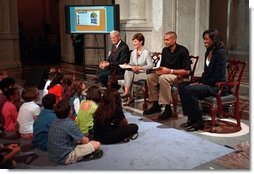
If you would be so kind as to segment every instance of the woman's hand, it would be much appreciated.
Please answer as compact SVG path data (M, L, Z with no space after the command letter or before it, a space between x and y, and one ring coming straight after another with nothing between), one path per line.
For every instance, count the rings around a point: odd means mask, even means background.
M140 69L142 69L138 66L133 66L132 69L133 72L139 72Z

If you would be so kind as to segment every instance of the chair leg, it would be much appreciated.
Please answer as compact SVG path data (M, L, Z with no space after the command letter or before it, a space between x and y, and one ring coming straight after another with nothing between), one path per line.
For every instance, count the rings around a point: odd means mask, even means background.
M216 106L214 105L213 104L210 108L211 123L211 125L210 132L214 132L215 123L216 111Z
M147 105L148 91L148 87L147 84L145 84L143 92L144 100L143 107L143 111L147 110L148 106Z
M176 93L172 93L172 97L173 109L173 117L178 118L177 106L178 98L178 92L174 92Z
M240 121L240 117L239 108L238 102L234 104L234 114L237 122L237 126L240 127L241 127Z

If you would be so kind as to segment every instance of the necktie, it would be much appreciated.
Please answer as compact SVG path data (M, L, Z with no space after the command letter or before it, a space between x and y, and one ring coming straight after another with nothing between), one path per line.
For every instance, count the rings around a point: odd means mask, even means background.
M112 51L113 57L115 53L117 48L116 49L116 45L113 45L112 47Z

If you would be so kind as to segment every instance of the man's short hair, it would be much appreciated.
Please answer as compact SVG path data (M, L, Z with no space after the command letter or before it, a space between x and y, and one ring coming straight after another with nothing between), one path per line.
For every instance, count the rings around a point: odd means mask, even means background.
M112 34L119 36L120 38L120 32L116 30L114 30L110 32L110 35L114 35Z
M165 35L173 35L176 39L177 37L177 36L176 32L172 31L167 32Z

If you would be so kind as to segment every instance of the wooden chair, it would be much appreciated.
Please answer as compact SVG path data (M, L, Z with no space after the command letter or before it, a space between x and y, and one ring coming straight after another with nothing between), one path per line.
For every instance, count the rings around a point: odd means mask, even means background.
M189 75L185 76L180 76L178 77L180 81L191 81L191 83L194 79L194 76L196 68L199 58L199 56L196 56L190 55L191 66L191 70ZM172 86L172 91L171 89L172 97L173 113L172 112L173 117L176 117L177 119L178 115L177 108L177 104L179 100L178 98L178 94L177 85L173 85L175 86Z
M135 82L133 82L133 89L136 88L137 88L137 91L132 90L133 96L134 98L136 94L140 91L142 91L144 100L143 107L144 112L146 109L147 111L148 103L148 99L147 101L148 95L148 88L147 84L146 79L141 79L143 80L139 80ZM156 68L160 66L161 57L161 53L159 52L153 52L152 51L151 56L153 63L153 68ZM153 70L151 69L152 70L147 70L146 72L147 74L151 72Z
M228 65L227 66L227 81L225 82L218 82L217 85L219 89L218 93L216 97L208 97L201 101L202 104L206 104L209 106L210 110L211 122L211 126L210 131L213 132L215 127L216 121L216 116L220 117L219 118L219 120L223 116L230 117L236 119L236 124L231 122L227 122L229 126L234 126L239 130L241 130L240 120L239 105L239 91L241 80L244 70L246 63L245 61L235 60L227 60ZM230 112L228 109L229 105L234 107L234 111ZM228 89L228 93L227 95L223 95L224 90L225 92L225 87L229 88Z

